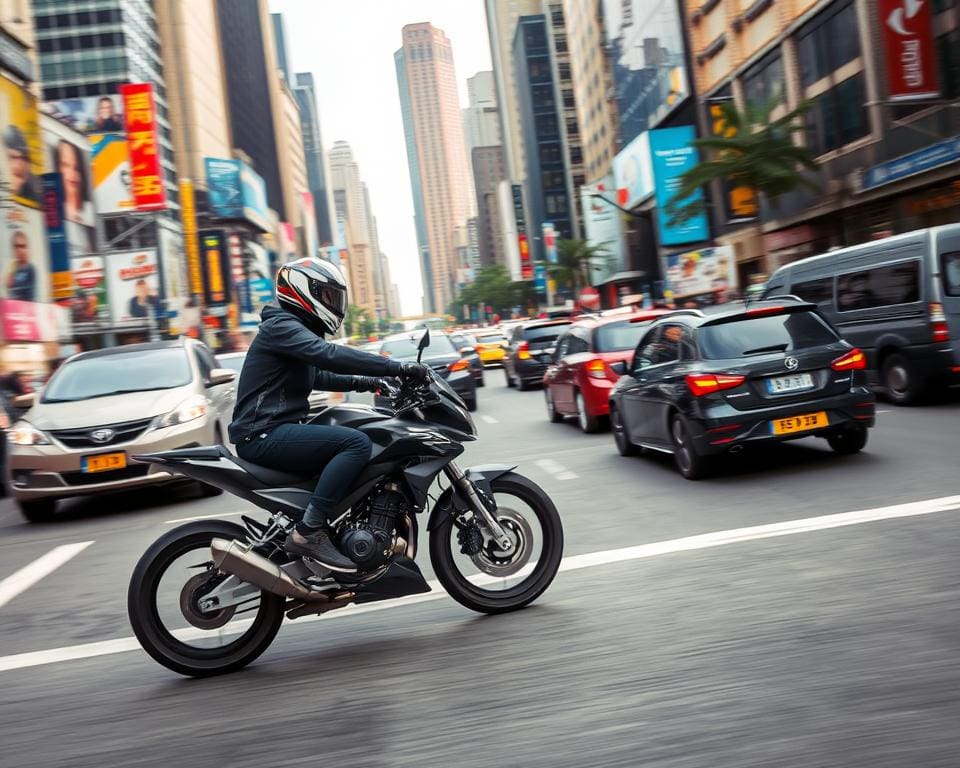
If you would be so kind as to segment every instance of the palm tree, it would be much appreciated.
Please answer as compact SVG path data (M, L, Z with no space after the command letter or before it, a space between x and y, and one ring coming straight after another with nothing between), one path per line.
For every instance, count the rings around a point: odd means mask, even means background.
M718 105L724 129L721 134L694 140L693 145L710 156L681 176L679 188L667 209L673 224L680 224L702 211L703 201L697 200L683 203L701 187L716 181L727 180L734 187L743 187L764 195L774 204L783 195L803 187L817 191L819 186L802 171L817 171L815 156L807 147L794 144L792 135L806 131L805 115L813 103L805 102L776 120L771 121L771 114L781 100L775 99L762 106L748 105L740 110L732 100Z
M590 268L595 260L608 257L609 251L605 244L591 245L588 241L579 239L560 239L557 244L558 262L547 265L548 272L561 285L572 288L576 292L582 287L591 283L590 274Z

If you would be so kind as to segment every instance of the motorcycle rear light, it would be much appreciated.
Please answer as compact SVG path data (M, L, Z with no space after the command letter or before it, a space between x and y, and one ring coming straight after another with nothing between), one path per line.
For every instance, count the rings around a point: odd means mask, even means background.
M860 350L855 348L842 356L834 360L831 364L831 368L836 371L841 371L864 370L866 367L866 361L865 354Z
M686 378L686 384L694 396L698 397L733 388L740 386L745 380L745 376L730 374L688 374Z
M451 372L463 371L469 368L469 363L467 359L462 359L452 363L448 366L448 370Z
M949 341L949 329L943 309L942 304L938 303L930 303L928 306L928 313L932 328L933 342L944 342Z
M588 377L599 379L607 379L607 368L605 362L602 360L597 359L588 362L585 367Z
M522 360L526 360L531 359L531 355L529 351L529 343L526 341L522 341L518 346L517 351L517 355L518 359Z

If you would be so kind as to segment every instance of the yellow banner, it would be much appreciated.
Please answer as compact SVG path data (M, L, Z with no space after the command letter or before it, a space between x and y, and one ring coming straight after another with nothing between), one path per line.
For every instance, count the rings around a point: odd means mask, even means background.
M191 295L202 296L204 291L200 252L198 239L194 189L191 179L182 179L179 184L182 221L184 234L184 250L186 255Z

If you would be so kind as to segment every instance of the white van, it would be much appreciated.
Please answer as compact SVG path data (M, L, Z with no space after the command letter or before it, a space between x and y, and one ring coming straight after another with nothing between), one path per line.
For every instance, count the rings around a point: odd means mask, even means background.
M764 291L764 298L788 293L814 303L843 336L866 353L871 382L886 391L890 400L899 404L914 403L933 387L960 383L960 223L911 232L838 250L785 265L774 273Z

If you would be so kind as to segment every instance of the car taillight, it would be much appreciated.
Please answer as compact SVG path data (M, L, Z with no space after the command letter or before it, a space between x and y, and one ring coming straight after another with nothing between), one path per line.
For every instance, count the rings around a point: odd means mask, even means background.
M938 303L930 303L928 306L928 312L930 321L932 328L933 342L944 342L949 341L949 329L943 309L942 304Z
M757 317L780 314L785 311L785 306L770 306L768 307L760 307L747 310L744 314L748 317Z
M451 372L455 372L465 370L469 368L469 363L467 359L462 359L449 364L448 369Z
M598 379L607 379L607 369L605 361L598 359L588 361L585 367L585 369L588 376Z
M856 348L831 362L831 368L836 371L864 370L866 367L866 361L865 354L860 350Z
M697 397L740 386L745 380L745 376L730 374L688 374L686 378L686 383L693 395Z
M531 358L529 350L529 345L527 341L522 341L518 346L517 351L517 355L518 359L522 360L526 360Z

